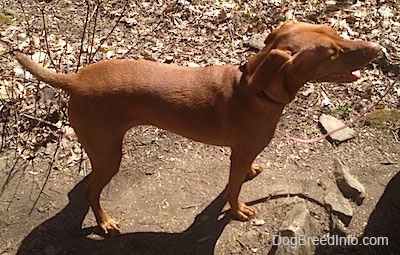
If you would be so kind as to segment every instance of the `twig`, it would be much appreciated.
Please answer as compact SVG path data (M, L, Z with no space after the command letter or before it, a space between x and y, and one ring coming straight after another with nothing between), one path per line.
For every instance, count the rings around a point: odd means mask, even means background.
M27 161L23 168L22 173L14 190L14 192L10 201L7 206L7 211L10 207L12 202L16 196L17 192L17 191L19 188L23 177L26 169L28 165L28 163Z
M31 38L30 34L31 30L29 25L28 18L26 14L25 9L23 5L21 0L18 0L18 2L22 10L25 22L26 22L26 27L27 27L26 31L29 38Z
M400 142L399 141L397 133L399 132L398 129L399 131L400 127L396 128L395 128L391 130L392 135L393 135L396 142Z
M195 208L199 206L200 205L202 204L200 203L196 204L194 204L181 207L181 209L186 209Z
M34 179L33 182L35 185L36 183L37 188L41 189L40 185L37 180ZM43 194L49 198L51 198L51 195L50 195L43 191L42 194ZM34 178L34 174L33 177Z
M97 0L97 2L96 6L95 6L93 11L89 18L88 22L90 23L92 18L93 18L94 15L96 20L97 18L98 8L102 1L101 0Z
M48 37L46 23L44 11L44 8L39 7L41 11L43 24L44 34L44 38L46 46L46 52L53 67L56 68L56 67L52 58L50 54L50 50L47 38ZM57 70L56 70L57 72L59 71Z
M37 121L45 124L55 128L55 129L59 129L60 128L56 125L50 122L36 117L23 113L24 114L20 114L23 116L29 119Z
M2 119L2 129L1 136L2 138L0 139L1 141L0 148L0 152L2 152L5 147L5 145L7 134L7 129L9 118L7 117L3 118ZM4 106L6 106L6 105L3 99L1 97L0 99L0 103ZM2 109L3 113L8 112L3 109Z
M6 179L3 184L0 192L0 196L2 195L9 182L13 176L14 172L16 172L15 168L16 168L18 161L21 157L20 155L22 155L27 148L25 146L20 153L18 154L17 150L14 150L15 153L14 158L16 158L16 159L13 165L9 171ZM14 114L13 117L14 117L14 121L15 123L19 123L18 114ZM17 140L16 138L15 144L19 144L21 138L20 135L17 135Z
M46 185L49 180L50 175L55 161L56 156L60 147L61 142L62 138L62 132L59 132L59 135L57 140L57 144L54 151L51 162L50 162L44 184L43 184L41 189L30 210L29 215L31 215L39 200L42 194L44 194L44 189ZM64 123L63 124L64 126Z
M282 207L288 204L290 197L290 193L288 188L287 195L284 201L278 205L272 207L271 209L274 209Z
M90 6L89 0L86 1L87 7L86 12L86 16L85 20L82 34L81 39L80 48L78 58L78 63L76 68L76 72L78 71L80 66L81 58L83 52L83 48L84 40L86 32L87 26L89 20L89 16Z
M163 27L159 25L163 24L162 23L161 19L156 26L156 28L151 30L151 31L145 34L140 36L141 38L142 39L138 38L138 39L135 43L139 48L143 46L144 44L144 38L152 34L157 34L155 33ZM127 57L131 52L132 51L132 47L128 49L128 51L121 57L123 58ZM205 49L209 45L212 45L212 43L210 43L207 45L204 45ZM141 43L142 41L142 45L138 45L140 41Z
M6 179L2 186L2 188L0 192L0 196L2 195L9 182L14 175L16 171L16 169L15 171L18 161L21 157L20 155L17 155L17 151L15 149L15 157L16 159L13 165L9 171ZM25 148L24 148L20 154L22 154L24 152ZM18 137L19 139L19 136Z
M120 16L107 36L100 41L100 44L94 53L92 54L90 59L89 60L90 63L93 59L93 58L102 46L108 39L114 31L117 26L122 18L124 14L124 13L127 8L129 1L130 0L126 0L122 11Z
M90 39L90 52L88 52L87 59L87 63L91 63L90 62L92 58L91 52L94 46L94 39L96 32L97 22L98 12L99 8L98 8L101 3L101 1L99 1L96 5L92 14L89 19L89 23L92 18L94 15L94 22L93 26L92 37Z

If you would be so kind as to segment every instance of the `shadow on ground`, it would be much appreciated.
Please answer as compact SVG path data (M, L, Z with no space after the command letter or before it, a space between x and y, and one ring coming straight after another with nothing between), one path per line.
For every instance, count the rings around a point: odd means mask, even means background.
M388 242L388 245L366 245L350 246L352 245L334 247L330 246L321 246L317 248L316 254L357 254L380 255L396 255L400 254L400 175L400 171L389 182L383 194L379 200L374 210L369 217L367 225L364 231L364 235L358 239L360 244L364 240L370 242L378 242L377 238L387 238Z
M180 233L152 232L140 232L123 234L113 237L97 240L88 236L97 231L97 227L82 229L81 227L84 219L89 209L84 193L85 184L89 176L79 183L68 193L69 203L61 212L38 226L23 240L16 254L138 254L142 255L163 254L199 254L203 255L214 254L215 245L225 227L233 219L229 213L220 214L226 202L223 197L224 191L219 194L214 201L203 210L188 229ZM400 236L399 232L400 222L400 172L392 178L368 220L363 236L358 238L360 243L363 237L372 237L371 241L375 241L377 237L384 237L388 239L388 245L368 245L318 246L315 254L354 254L383 255L400 254ZM262 199L248 203L249 205L259 203Z
M68 194L69 202L67 206L59 213L50 219L36 227L22 242L18 250L17 254L120 254L200 254L205 255L210 254L214 254L215 245L223 230L232 218L230 214L226 214L219 220L221 212L226 202L223 196L224 191L203 211L198 215L192 225L187 229L181 233L145 232L128 233L100 240L94 240L86 236L97 231L96 227L81 230L82 223L89 209L89 206L85 198L84 191L85 184L89 176L88 176L76 185Z

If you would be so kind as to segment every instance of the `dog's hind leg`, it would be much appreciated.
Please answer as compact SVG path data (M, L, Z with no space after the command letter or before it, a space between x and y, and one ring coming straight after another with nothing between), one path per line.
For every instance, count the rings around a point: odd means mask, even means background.
M117 138L114 134L105 133L100 143L85 143L84 147L87 152L91 162L92 168L92 174L87 187L86 194L89 203L95 215L98 226L107 234L110 230L119 232L119 227L117 222L109 216L100 203L100 195L103 189L110 181L113 176L118 172L122 156L122 143L123 135Z
M92 132L80 132L81 130L77 127L74 128L82 145L87 153L91 163L92 169L92 173L86 189L86 196L95 216L99 228L107 234L111 231L119 232L119 227L117 222L107 214L100 202L100 195L103 189L110 181L113 176L118 172L122 156L122 143L124 132L115 130L111 130L110 126L105 125L89 130Z

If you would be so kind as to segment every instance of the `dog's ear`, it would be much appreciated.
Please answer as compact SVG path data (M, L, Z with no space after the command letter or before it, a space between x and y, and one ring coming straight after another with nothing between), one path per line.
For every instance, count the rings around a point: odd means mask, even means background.
M258 66L254 72L250 77L248 81L248 86L250 91L254 93L258 93L262 91L269 97L278 102L284 103L288 103L293 99L286 87L284 86L285 70L286 63L292 59L291 55L286 51L277 49L273 49L267 54L265 58Z

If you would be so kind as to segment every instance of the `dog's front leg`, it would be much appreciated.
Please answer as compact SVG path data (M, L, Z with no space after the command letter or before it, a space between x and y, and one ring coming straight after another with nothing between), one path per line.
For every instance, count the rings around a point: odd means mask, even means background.
M232 151L231 160L231 165L230 170L229 181L226 192L226 197L231 207L232 213L236 217L240 220L245 221L249 220L252 215L256 214L254 210L239 200L239 194L243 183L248 175L253 172L252 166L252 162L254 159L254 157L243 156Z

